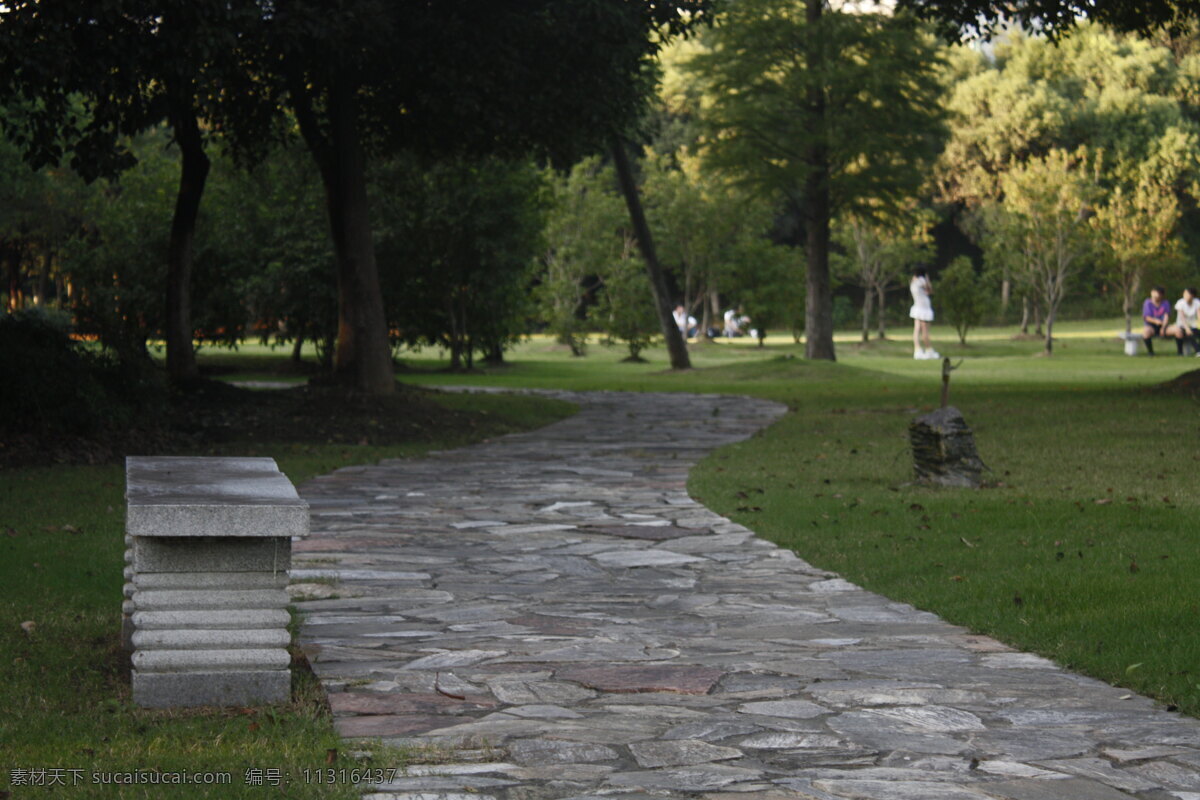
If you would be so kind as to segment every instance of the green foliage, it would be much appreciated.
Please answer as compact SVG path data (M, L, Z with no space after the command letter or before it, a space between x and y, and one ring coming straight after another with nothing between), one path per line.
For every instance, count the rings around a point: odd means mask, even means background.
M762 235L756 236L747 231L741 233L729 249L729 259L722 272L722 283L750 320L749 328L756 331L759 345L763 345L770 329L794 332L804 329L805 283L799 255L795 249L773 243Z
M853 211L871 213L909 197L925 178L925 165L936 156L944 134L939 100L942 91L935 72L940 59L934 39L908 15L826 13L814 27L805 21L805 3L794 0L748 0L730 5L720 24L701 38L707 48L686 65L702 90L701 115L708 133L704 148L707 161L754 191L800 208L804 202L804 186L814 166L803 156L808 146L821 147L829 160L830 214ZM823 109L812 106L812 91L823 97Z
M196 321L203 337L218 337L222 323L229 330L241 330L248 320L252 326L244 334L277 344L291 343L295 349L305 341L314 342L320 364L331 368L337 327L334 259L320 183L303 151L294 145L276 150L251 169L240 169L228 158L217 158L209 182L209 200L200 218L196 262ZM223 275L223 313L208 309L209 287Z
M396 157L377 172L376 183L380 259L391 326L398 332L397 343L439 345L449 349L453 368L472 367L476 352L497 361L505 348L529 330L532 308L529 294L533 261L541 246L547 204L542 173L526 162L462 159L435 161Z
M898 208L883 219L873 219L849 213L840 218L834 228L833 240L843 251L830 257L837 276L863 289L862 325L861 332L863 343L869 340L870 318L873 308L877 317L880 338L884 338L886 293L896 285L902 282L914 264L927 258L930 244L928 230L932 221L930 213L910 203L905 207Z
M607 262L601 274L602 287L599 304L594 317L605 331L604 344L612 345L623 341L629 352L628 361L635 362L645 360L639 355L661 335L661 328L655 307L649 279L643 263L636 250L636 243L631 234L625 231L620 256Z
M938 23L942 33L950 37L968 37L980 34L990 34L1016 27L1040 30L1056 37L1070 31L1083 17L1126 31L1152 32L1167 27L1173 32L1189 31L1196 21L1196 7L1184 0L1157 0L1150 2L1135 0L1114 0L1103 4L1084 0L1021 0L1014 2L991 0L901 0L898 7L912 10L924 17Z
M1012 167L1000 176L1000 187L1005 200L989 209L987 226L999 246L1019 253L1020 275L1046 314L1045 353L1053 351L1053 324L1060 305L1095 244L1095 232L1089 221L1088 209L1092 207L1099 192L1097 181L1098 159L1082 149L1073 153L1057 150Z
M168 148L168 136L158 129L143 136L130 146L140 156L137 165L115 178L93 182L82 204L81 234L66 242L63 258L74 288L72 306L82 332L98 335L105 345L122 352L144 351L147 339L162 331L165 324L165 264L175 183L178 179L177 155Z
M1165 283L1162 273L1181 263L1181 243L1176 233L1180 215L1177 199L1170 189L1143 179L1130 192L1118 185L1109 195L1106 202L1096 208L1093 223L1100 246L1100 262L1104 275L1115 283L1119 290L1127 334L1131 331L1134 306L1139 297L1141 284L1148 272L1152 273L1151 283Z
M114 425L131 423L138 411L149 408L164 397L147 364L123 362L75 343L69 336L68 320L61 315L36 308L0 316L0 370L5 390L0 393L0 429L12 432L86 435Z
M628 225L628 217L620 197L615 190L615 176L611 167L602 166L599 159L595 157L578 162L566 176L549 176L552 200L545 230L545 248L540 259L543 270L535 294L540 315L560 343L569 347L574 356L585 355L588 330L592 328L587 319L587 308L592 298L595 283L611 264L620 260L623 246L622 232Z
M954 81L948 106L956 121L937 170L941 197L974 208L1004 200L1004 175L1050 158L1052 153L1089 150L1094 186L1087 200L1097 244L1073 266L1074 283L1087 287L1091 295L1107 294L1122 304L1129 319L1149 274L1158 282L1180 283L1180 238L1194 253L1200 241L1200 229L1194 211L1200 174L1200 110L1194 90L1194 56L1177 57L1170 48L1130 36L1118 36L1095 24L1085 24L1054 43L1014 31L997 43L994 61L964 48L955 52L947 79ZM995 239L983 242L992 266L1012 279L1018 292L1040 299L1046 293L1029 280L1022 248Z
M982 322L990 305L987 287L976 273L970 259L964 256L959 256L940 274L937 289L938 303L946 319L956 330L960 343L965 346L968 331Z
M1183 192L1200 178L1200 127L1196 120L1196 107L1185 101L1191 78L1168 49L1134 37L1119 37L1096 25L1084 25L1057 44L1014 31L998 44L994 61L966 49L956 52L951 73L955 78L947 105L956 122L939 162L939 184L945 197L973 204L999 195L998 177L1012 165L1043 156L1055 149L1074 151L1081 147L1105 154L1099 179L1106 190L1149 182Z
M790 275L781 265L783 261L794 262L795 254L783 255L765 239L774 222L774 209L769 201L741 190L721 176L706 169L702 161L686 147L665 155L650 153L645 162L645 195L648 214L663 261L670 267L688 313L708 315L710 324L720 327L719 320L712 319L711 296L719 292L728 303L742 303L760 330L765 333L764 325L788 325L800 318L803 305L803 274Z

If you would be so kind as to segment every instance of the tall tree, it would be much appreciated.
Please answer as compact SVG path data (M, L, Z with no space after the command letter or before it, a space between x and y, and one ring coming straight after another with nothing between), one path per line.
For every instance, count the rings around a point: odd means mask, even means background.
M263 20L259 67L277 79L322 175L338 265L339 295L339 338L336 369L362 392L387 394L394 386L382 297L369 220L366 175L370 159L401 148L428 153L547 154L562 163L588 152L604 150L637 119L651 84L646 66L663 41L704 17L709 0L638 3L591 0L530 0L499 4L485 0L455 0L438 3L385 3L378 0L342 0L332 7L322 0L280 0Z
M1054 149L1043 158L1032 159L1005 172L1000 179L1005 201L995 209L990 221L999 238L1019 252L1035 296L1045 313L1045 354L1053 354L1053 328L1058 310L1070 287L1071 280L1081 267L1082 259L1093 249L1095 236L1089 219L1098 194L1094 171L1095 159L1083 150L1072 153Z
M831 219L841 213L885 208L912 194L925 177L924 165L937 154L943 134L936 72L939 62L935 42L911 17L880 14L851 14L825 10L821 0L745 0L731 5L723 21L704 40L709 48L689 61L689 69L704 87L708 162L760 193L778 198L800 233L791 243L804 247L807 263L806 356L834 360L832 300L829 249Z
M612 143L612 153L619 184L627 205L637 245L645 260L655 310L668 352L672 369L690 369L690 360L682 333L673 320L672 311L673 306L667 286L665 274L659 261L652 234L641 203L639 189L633 174L624 140L616 136Z
M1106 275L1112 279L1120 291L1126 334L1131 334L1133 326L1133 313L1147 269L1153 266L1178 261L1181 255L1180 242L1176 234L1180 213L1174 194L1152 184L1142 183L1130 192L1119 186L1113 190L1105 202L1096 208L1094 221L1101 244L1101 261Z
M188 380L196 375L190 293L196 223L210 165L205 149L206 134L200 120L222 94L223 79L235 70L240 33L259 18L262 10L254 0L113 0L101 4L81 0L14 0L0 5L0 96L25 112L6 115L5 125L34 167L57 162L69 153L72 167L87 179L113 175L134 163L126 139L163 122L170 127L180 158L179 181L166 251L165 334L168 372L174 380Z
M885 339L885 302L887 292L906 275L908 268L926 256L931 239L928 232L931 220L911 203L885 219L874 219L849 213L839 220L834 230L834 240L844 253L836 258L840 273L863 290L861 342L869 342L871 311L877 315L878 338Z

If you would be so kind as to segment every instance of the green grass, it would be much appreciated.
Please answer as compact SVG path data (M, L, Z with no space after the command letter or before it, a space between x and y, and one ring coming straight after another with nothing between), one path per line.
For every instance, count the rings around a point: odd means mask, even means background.
M313 770L327 768L328 750L341 751L333 768L400 767L414 754L379 748L371 761L351 760L334 732L319 686L308 671L296 670L292 703L270 709L162 711L140 710L131 705L119 642L123 552L123 467L109 464L0 471L0 695L0 796L69 796L73 798L357 798L353 786L317 782ZM468 431L445 431L419 443L392 447L276 444L224 445L218 451L275 456L284 472L296 482L344 465L415 455L553 421L571 412L569 404L513 396L449 395L442 404L478 415L479 425ZM135 770L230 773L230 784L218 786L116 786L92 783L93 773L129 772ZM13 769L78 769L83 773L62 773L68 787L26 788L12 786ZM245 783L246 769L277 769L290 775L291 786L250 786ZM20 627L32 621L31 632Z
M776 399L793 409L769 433L715 452L694 470L688 487L696 498L812 562L882 594L940 614L953 622L1054 659L1065 666L1161 699L1194 715L1200 714L1200 547L1200 495L1195 488L1200 469L1200 409L1195 400L1153 388L1200 364L1200 359L1125 357L1115 337L1120 320L1060 325L1055 357L1042 358L1040 342L1011 341L1012 329L983 329L965 348L944 340L934 342L943 353L963 362L953 376L952 400L968 418L995 487L977 491L936 490L913 486L906 437L907 421L939 400L939 363L914 361L906 341L860 346L840 340L838 364L804 362L788 337L771 338L763 350L739 341L693 347L695 370L669 374L662 350L649 352L649 365L620 364L621 351L594 348L584 359L572 359L546 340L534 339L513 355L513 366L471 376L431 372L407 378L421 382L732 393ZM409 362L433 370L441 363L427 355Z

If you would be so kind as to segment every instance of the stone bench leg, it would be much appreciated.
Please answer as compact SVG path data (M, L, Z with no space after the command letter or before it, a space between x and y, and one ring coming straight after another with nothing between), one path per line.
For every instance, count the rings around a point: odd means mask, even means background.
M248 705L286 702L290 696L287 572L290 565L291 540L286 538L205 538L134 537L132 581L126 588L131 612L132 682L134 702L145 707L216 705Z

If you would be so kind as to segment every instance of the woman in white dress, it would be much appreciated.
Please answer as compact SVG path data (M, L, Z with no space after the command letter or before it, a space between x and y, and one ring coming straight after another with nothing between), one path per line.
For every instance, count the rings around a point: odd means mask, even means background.
M914 345L914 359L921 360L939 359L941 355L932 349L930 334L930 324L935 317L931 303L932 287L925 268L916 268L909 286L913 304L910 310L910 316L914 321L913 341Z

